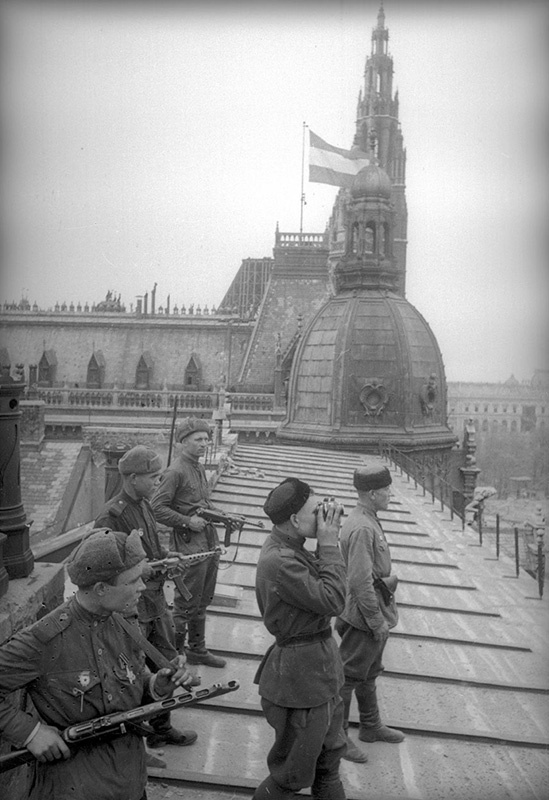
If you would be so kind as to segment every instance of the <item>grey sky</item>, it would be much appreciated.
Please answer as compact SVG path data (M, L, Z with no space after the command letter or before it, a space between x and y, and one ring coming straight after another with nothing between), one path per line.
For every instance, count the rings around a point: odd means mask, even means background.
M379 2L271 3L122 3L7 0L0 8L2 43L2 167L3 299L19 300L23 294L46 309L58 302L98 302L111 289L128 305L158 282L157 303L218 305L244 257L272 255L276 223L284 231L299 230L303 120L326 141L344 148L352 144L357 99ZM400 116L408 157L408 298L428 320L441 347L449 380L505 380L512 372L520 379L529 378L536 367L546 367L548 289L544 232L547 215L547 3L524 0L449 4L385 1L385 11L400 98ZM331 211L336 188L305 183L304 231L323 231Z

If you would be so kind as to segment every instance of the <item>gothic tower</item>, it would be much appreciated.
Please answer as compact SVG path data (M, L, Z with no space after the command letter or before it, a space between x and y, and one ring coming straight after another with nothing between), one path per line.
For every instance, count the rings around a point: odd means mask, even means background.
M297 348L290 378L287 417L277 433L278 438L374 452L382 441L408 452L449 452L456 440L446 422L446 383L442 358L434 335L423 316L405 299L402 238L404 185L395 184L395 176L404 180L402 138L398 136L394 102L391 98L392 63L386 52L388 34L381 9L373 36L373 53L367 64L367 89L359 104L359 117L355 144L369 154L369 163L357 174L350 189L339 193L332 221L337 218L336 235L331 237L329 258L331 279L335 295L314 315Z
M393 94L393 60L388 51L389 32L385 25L385 14L381 5L377 19L377 26L372 30L370 55L366 59L363 87L359 91L357 108L356 129L353 145L365 152L369 151L371 134L375 134L376 154L379 164L389 177L392 185L392 198L394 213L393 252L398 272L398 279L395 291L405 297L407 226L407 210L405 193L406 155L399 118L399 106L398 91ZM342 207L348 199L348 191L342 189L338 194L329 226L331 235L330 275L341 255L344 233L342 229Z

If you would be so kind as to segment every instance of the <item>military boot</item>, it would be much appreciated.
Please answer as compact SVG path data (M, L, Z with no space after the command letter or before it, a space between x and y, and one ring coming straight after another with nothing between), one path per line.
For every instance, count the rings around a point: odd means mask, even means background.
M347 679L340 692L343 701L344 713L343 727L345 732L347 748L342 758L349 761L357 763L366 763L368 759L367 755L356 746L349 736L348 730L349 726L350 705L354 688L356 684Z
M383 724L381 720L378 707L375 680L359 683L355 688L359 711L359 732L358 737L360 741L369 742L369 743L379 741L390 743L399 743L403 741L405 737L401 731L389 727Z
M317 762L314 781L311 787L311 797L315 800L346 800L345 792L339 774L339 770L341 755L343 748L339 746L337 749L329 750L323 750Z
M216 668L222 668L226 666L226 662L223 658L216 656L207 650L205 643L205 625L206 621L205 614L188 621L189 638L189 645L186 654L188 663L192 665L200 664Z
M277 784L271 776L269 776L257 787L251 800L299 800L300 796L291 790L286 789Z

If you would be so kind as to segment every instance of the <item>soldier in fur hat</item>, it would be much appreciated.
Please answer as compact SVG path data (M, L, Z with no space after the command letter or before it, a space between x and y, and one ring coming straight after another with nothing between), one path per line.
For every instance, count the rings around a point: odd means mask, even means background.
M103 529L93 531L81 543L68 562L68 575L78 590L70 599L31 626L17 633L0 648L0 735L19 747L26 747L35 757L29 800L84 798L88 800L144 800L147 777L145 753L142 734L128 725L124 735L96 739L70 750L60 733L65 727L115 712L130 710L149 702L169 697L178 686L187 685L192 677L186 670L184 659L176 655L170 668L164 668L152 675L146 666L144 653L119 621L120 617L136 615L139 596L145 587L142 577L146 556L138 531L126 534ZM26 686L38 716L7 699L9 694Z
M385 466L369 465L355 469L353 481L359 500L343 524L340 537L340 548L345 560L347 575L347 590L345 608L336 622L336 630L341 637L340 651L344 665L345 683L342 690L345 711L344 726L348 731L350 702L355 692L359 710L359 740L367 742L381 741L395 744L405 739L402 733L383 724L378 709L376 693L376 678L383 671L382 656L390 630L398 622L398 613L393 594L397 578L391 575L391 557L388 543L376 513L388 508L391 492L391 474ZM348 748L343 758L356 762L366 762L367 756L347 737ZM385 584L391 585L388 592Z
M149 500L160 478L162 463L155 451L143 445L137 445L126 452L119 461L118 468L122 478L122 490L107 502L95 520L95 527L105 527L128 534L137 529L141 534L143 547L149 560L153 561L177 554L171 552L160 544L156 522ZM149 574L145 580L145 588L140 597L138 607L138 618L144 636L170 661L178 654L175 644L174 624L164 594L164 580L161 574ZM147 738L147 745L152 748L160 748L167 744L182 746L192 745L197 739L196 731L190 730L180 731L172 726L169 711L150 721L153 732ZM148 766L163 767L166 763L148 754Z
M159 485L152 498L151 503L157 521L173 529L172 543L176 550L184 554L191 554L215 550L219 545L219 538L215 527L195 513L198 507L210 507L210 492L204 468L199 459L206 453L211 431L208 421L200 418L188 417L179 424L176 431L176 440L180 445L178 459L162 474ZM192 597L186 600L176 588L174 600L174 620L176 631L176 646L179 652L186 652L189 664L201 664L218 668L224 667L226 663L224 659L211 653L206 646L206 611L214 596L219 558L216 554L190 566L185 577L185 583Z

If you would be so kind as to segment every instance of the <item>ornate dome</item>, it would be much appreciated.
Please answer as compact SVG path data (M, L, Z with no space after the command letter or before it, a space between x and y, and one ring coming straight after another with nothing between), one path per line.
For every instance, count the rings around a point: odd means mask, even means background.
M390 199L392 187L391 181L388 175L381 167L376 164L369 164L361 169L354 179L350 190L353 198L379 198Z
M343 292L332 298L315 316L304 334L296 352L291 375L287 418L276 434L281 438L344 446L348 449L373 449L381 438L399 447L452 445L455 439L446 423L446 385L442 358L436 339L424 318L405 298L386 291L361 289Z

